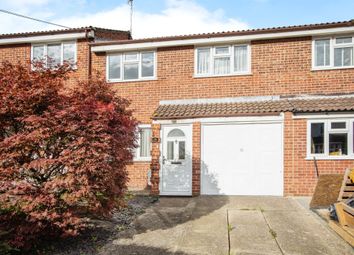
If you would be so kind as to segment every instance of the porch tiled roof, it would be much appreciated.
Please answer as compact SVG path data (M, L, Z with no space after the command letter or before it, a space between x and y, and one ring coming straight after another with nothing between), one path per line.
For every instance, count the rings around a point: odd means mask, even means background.
M350 111L354 110L354 97L322 97L316 98L312 97L304 98L291 98L263 101L242 102L220 103L205 103L173 104L164 104L159 106L154 113L152 117L154 119L182 119L189 118L212 117L226 117L252 115L263 115L276 114L282 112L293 112L297 113L308 112L325 112L346 111Z
M297 99L289 100L289 101L293 106L294 107L293 112L322 112L345 111L350 111L354 110L354 98L353 96L347 97L349 96L340 96L338 97L327 97L329 98L324 97L316 99Z

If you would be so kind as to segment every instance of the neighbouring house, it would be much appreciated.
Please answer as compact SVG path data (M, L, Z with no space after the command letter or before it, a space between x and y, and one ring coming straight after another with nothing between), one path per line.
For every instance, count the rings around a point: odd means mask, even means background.
M118 94L131 100L131 106L139 123L139 147L136 151L134 160L128 167L130 178L129 186L133 189L145 189L150 182L152 194L186 196L203 194L248 195L309 195L313 192L317 177L316 173L344 173L346 168L354 165L354 20L341 22L215 33L142 39L131 39L128 32L91 28L7 35L0 36L0 60L29 60L47 55L58 59L58 63L68 56L75 56L77 77L87 77L94 71L100 71ZM151 169L151 181L147 179ZM70 47L65 42L74 42Z

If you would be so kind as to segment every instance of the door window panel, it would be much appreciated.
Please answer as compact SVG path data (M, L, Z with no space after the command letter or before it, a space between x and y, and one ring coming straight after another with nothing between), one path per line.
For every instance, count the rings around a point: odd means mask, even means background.
M168 141L167 144L167 160L174 160L174 142L172 141Z
M184 137L185 135L183 131L179 129L174 129L170 131L168 135L168 137Z
M180 160L184 160L185 158L185 141L180 141L179 144L179 157L178 157Z

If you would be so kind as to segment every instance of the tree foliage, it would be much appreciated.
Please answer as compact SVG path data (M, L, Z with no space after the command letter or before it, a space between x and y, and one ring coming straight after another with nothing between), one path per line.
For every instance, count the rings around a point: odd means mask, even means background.
M135 144L135 134L136 122L132 116L132 112L128 110L129 102L115 94L105 81L97 77L80 82L69 91L64 84L71 70L65 65L53 70L37 67L34 72L19 64L3 63L0 68L0 232L5 233L13 247L27 247L41 236L62 236L75 235L86 226L84 215L109 216L115 206L120 202L125 190L128 178L125 166L132 158L132 154Z

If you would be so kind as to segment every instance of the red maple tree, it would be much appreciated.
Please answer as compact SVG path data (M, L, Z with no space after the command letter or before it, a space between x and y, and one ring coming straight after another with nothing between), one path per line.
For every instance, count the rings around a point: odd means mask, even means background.
M10 244L15 247L28 247L40 237L46 235L58 236L75 235L86 226L83 215L109 216L115 206L121 201L125 191L128 178L125 166L132 158L132 153L135 146L135 134L136 122L128 108L129 102L115 94L106 82L98 77L79 82L73 89L68 90L64 84L71 69L65 65L52 70L38 67L33 71L19 64L14 65L7 62L0 65L0 231L5 232Z

